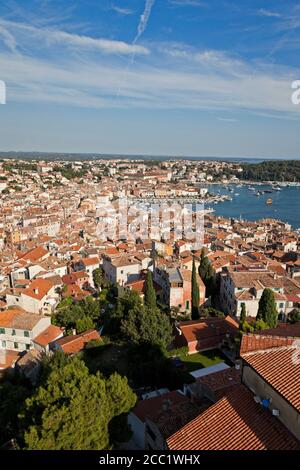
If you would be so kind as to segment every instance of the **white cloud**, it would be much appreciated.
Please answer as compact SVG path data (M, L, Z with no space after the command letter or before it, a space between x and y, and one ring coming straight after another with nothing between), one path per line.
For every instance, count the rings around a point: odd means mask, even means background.
M13 45L12 39L13 37L11 31L24 33L28 37L24 38L28 40L33 37L34 37L44 41L46 44L50 45L54 43L58 43L62 45L69 46L79 49L88 49L101 52L107 54L119 54L124 55L139 54L144 55L149 54L150 50L141 45L130 44L123 41L114 40L99 38L93 38L88 36L75 34L63 31L52 29L40 28L27 24L8 21L0 19L0 35L2 30L2 35L6 33L6 42L10 39L10 45Z
M277 70L273 72L254 71L252 67L245 64L244 71L239 77L225 76L220 71L214 72L203 69L185 70L168 64L153 66L137 64L134 70L128 70L128 79L117 99L115 93L123 71L122 65L116 66L100 64L94 61L65 62L63 66L58 63L7 54L0 56L0 67L2 78L8 85L9 101L46 102L91 108L117 108L191 109L224 110L245 110L249 112L266 112L285 116L289 114L295 117L299 116L299 111L296 106L291 106L290 93L290 76Z
M100 51L106 53L115 53L128 55L133 54L148 54L149 50L142 46L129 44L125 42L121 41L112 40L104 39L95 39L90 37L73 34L61 31L51 31L48 35L49 40L71 45L77 47L89 48Z
M77 35L62 31L39 28L30 25L10 22L1 20L0 27L13 36L5 34L6 40L12 42L5 53L0 54L1 79L7 83L8 102L25 102L54 103L71 106L106 108L121 107L131 108L228 110L230 111L241 110L249 112L276 114L280 117L299 116L299 109L291 104L291 82L299 76L300 70L245 61L224 51L212 50L201 50L181 44L151 44L152 54L147 56L148 48L123 42ZM120 90L120 83L124 74L124 57L121 61L119 55L132 53L132 47L141 49L137 49L141 55L133 70L127 70L126 80ZM101 61L98 54L86 54L87 50L102 52ZM69 47L73 48L76 53L70 54ZM119 87L119 93L116 97L116 91ZM14 53L16 47L19 54Z
M17 44L15 37L0 24L0 40L2 37L2 39L4 43L12 52L16 52Z
M282 15L280 13L272 11L262 8L257 13L261 16L269 17L280 18Z
M121 7L116 5L114 5L111 7L111 11L112 10L119 14L124 15L130 15L134 13L133 10L130 9L125 7Z
M180 6L187 7L185 6L197 7L204 8L202 7L207 7L207 3L203 2L199 0L169 0L169 4L170 4L173 6Z

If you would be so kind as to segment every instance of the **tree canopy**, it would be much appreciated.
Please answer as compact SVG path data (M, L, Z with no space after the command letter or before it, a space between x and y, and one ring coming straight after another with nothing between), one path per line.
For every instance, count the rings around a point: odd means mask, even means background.
M150 309L143 305L141 308L137 307L132 308L128 313L128 316L122 320L121 329L124 336L130 341L135 344L147 343L151 345L166 349L172 341L172 330L169 318L165 314L160 312L158 308Z
M276 327L278 322L278 313L276 308L275 297L274 292L270 289L266 288L263 292L259 302L258 312L256 318L258 320L262 320L271 328Z
M242 303L241 305L240 320L241 323L245 321L246 319L246 308L245 303Z
M41 384L32 397L28 398L25 403L25 409L21 417L26 426L26 430L24 436L25 448L32 450L96 450L107 449L111 447L109 431L109 423L115 417L127 412L135 405L136 397L130 388L126 379L115 373L106 379L98 372L94 375L89 372L83 361L77 357L71 358L54 357L46 366L47 372Z
M155 290L153 285L152 274L150 271L147 271L145 287L145 293L144 302L147 307L151 309L155 309L157 305L156 300L156 295Z
M72 298L70 303L66 298L63 302L57 312L53 315L52 319L52 323L53 323L66 328L67 333L71 333L71 329L76 329L78 333L85 331L89 329L94 328L99 324L100 318L100 303L90 295L83 300L74 304Z
M293 324L295 323L299 323L300 321L300 309L298 308L296 308L290 313L289 318L289 322Z
M213 295L215 291L215 273L210 261L206 255L205 252L204 247L201 252L200 262L199 269L199 274L205 285L206 289L206 296L208 297Z

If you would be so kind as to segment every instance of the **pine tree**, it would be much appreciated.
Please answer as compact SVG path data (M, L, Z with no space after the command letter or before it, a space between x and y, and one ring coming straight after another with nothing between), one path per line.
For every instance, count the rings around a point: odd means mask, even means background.
M205 285L206 289L206 296L208 297L212 296L215 292L215 273L207 256L206 256L204 248L203 248L201 252L200 262L199 269L199 274Z
M145 293L144 302L146 306L150 309L155 309L157 305L156 302L156 295L155 290L153 285L152 274L149 270L147 273L145 285Z
M245 321L246 319L246 308L245 303L242 303L241 306L240 321L241 323Z
M265 288L259 302L259 306L256 318L256 320L262 320L271 328L276 327L278 322L278 313L276 308L275 297L274 293L270 288Z
M64 359L61 367L55 357L48 364L48 375L30 398L26 400L24 409L20 417L26 429L24 435L25 449L34 450L100 450L109 448L111 440L109 432L109 423L113 418L129 411L136 404L136 397L129 386L126 378L114 373L107 379L98 372L94 375L90 373L84 362L77 357Z
M196 272L195 261L193 257L192 273L191 286L191 294L192 319L198 319L199 317L199 287L197 281L197 276Z

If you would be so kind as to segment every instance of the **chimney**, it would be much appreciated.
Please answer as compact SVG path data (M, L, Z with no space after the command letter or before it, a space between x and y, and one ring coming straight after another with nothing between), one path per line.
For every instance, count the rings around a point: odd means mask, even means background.
M38 288L34 288L34 292L37 296L39 293L39 289Z
M73 329L72 331L72 335L75 336L76 334L76 329Z

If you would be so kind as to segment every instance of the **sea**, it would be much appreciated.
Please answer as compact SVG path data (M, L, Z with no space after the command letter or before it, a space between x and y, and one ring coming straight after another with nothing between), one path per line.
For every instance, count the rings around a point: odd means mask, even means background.
M247 185L240 186L233 184L226 187L223 185L208 185L209 193L217 194L228 195L233 199L229 201L220 202L211 206L214 210L214 214L230 218L254 221L266 218L274 218L289 223L295 229L300 229L300 186L296 187L281 187L281 191L275 191L257 196L257 191L266 189L271 190L270 186L258 185L252 183L251 187L255 187L255 191L250 191ZM266 202L270 197L273 201L272 205L267 205ZM228 189L232 187L233 193Z

